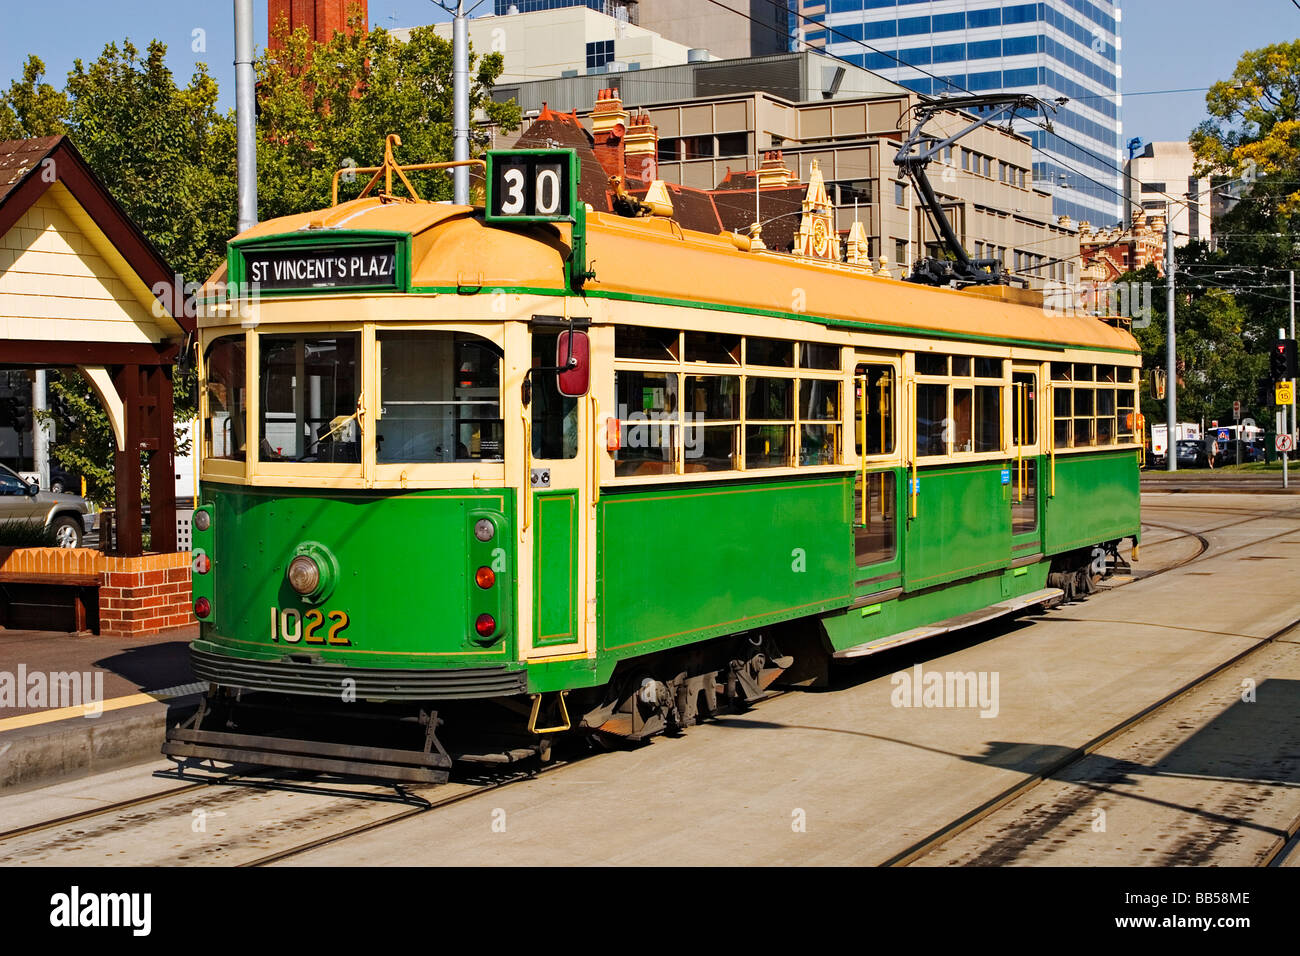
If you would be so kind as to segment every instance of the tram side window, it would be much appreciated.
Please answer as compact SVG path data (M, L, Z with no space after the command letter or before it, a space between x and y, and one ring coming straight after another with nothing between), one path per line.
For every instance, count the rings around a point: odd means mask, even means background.
M241 334L217 339L207 351L205 361L207 385L207 417L204 436L206 456L210 458L244 461L246 457L246 350L245 337Z
M1109 365L1095 365L1080 363L1053 363L1053 440L1056 448L1072 448L1106 446L1134 441L1137 409L1132 370Z
M800 383L800 453L799 464L804 465L823 465L836 463L839 459L840 433L840 401L841 383L837 380L802 379Z
M948 417L948 386L944 384L919 383L916 388L917 455L921 457L930 456L941 456L947 454L947 442L950 431Z
M1037 406L1036 383L1037 376L1029 372L1015 372L1013 376L1012 401L1015 403L1013 409L1013 443L1020 446L1033 445L1036 441Z
M260 434L259 457L266 462L360 463L361 429L357 413L360 396L360 377L358 373L359 334L352 333L294 335L263 335L260 339Z
M531 450L533 458L547 460L574 459L578 452L577 398L562 395L558 389L558 374L553 372L536 372L531 377ZM553 367L556 360L559 333L534 333L532 337L532 368Z
M855 388L857 395L855 442L858 454L868 456L891 454L895 447L896 375L891 365L862 364L857 366L855 373ZM865 432L865 450L862 444Z
M489 341L473 335L447 331L381 331L377 333L379 368L379 407L376 417L376 460L378 464L418 463L448 463L458 461L503 461L504 425L500 411L500 350Z
M793 400L794 380L752 376L746 378L745 415L745 468L750 469L781 467L791 464L791 436L793 431L794 411Z
M678 373L644 372L619 369L615 373L615 389L620 429L620 447L615 456L615 476L669 475L674 473L678 422Z
M734 470L740 466L738 461L740 421L740 377L732 375L689 375L685 377L684 407L687 423L684 430L683 444L684 472L689 473Z

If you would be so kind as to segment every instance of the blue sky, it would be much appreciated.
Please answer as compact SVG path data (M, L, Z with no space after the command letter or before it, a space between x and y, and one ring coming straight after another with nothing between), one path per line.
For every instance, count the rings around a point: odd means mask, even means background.
M1124 140L1140 135L1145 141L1183 139L1204 115L1204 87L1229 75L1240 52L1300 36L1300 10L1289 0L1133 0L1123 5ZM5 86L19 74L28 53L37 53L46 63L48 80L60 87L74 59L94 60L106 43L128 37L141 49L155 36L168 44L170 68L182 79L191 75L196 61L205 61L221 86L223 107L233 103L233 69L232 4L227 0L163 0L159 2L84 0L40 0L7 3L0 35L0 83ZM378 26L410 26L447 18L430 0L370 0L370 21ZM256 42L264 44L266 36L266 0L255 0ZM1191 88L1189 92L1151 93Z

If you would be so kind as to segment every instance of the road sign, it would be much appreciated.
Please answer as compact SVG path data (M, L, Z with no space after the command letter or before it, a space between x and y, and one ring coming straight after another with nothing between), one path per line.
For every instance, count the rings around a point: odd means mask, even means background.
M1237 399L1233 404L1233 408L1234 420L1240 421L1241 417L1241 402Z
M1289 381L1275 383L1275 404L1280 405L1290 405L1294 404L1294 395L1293 384Z
M1289 452L1293 450L1293 443L1291 434L1282 433L1276 436L1276 450L1280 452Z
M1229 440L1230 434L1227 429L1220 429L1217 433L1217 440L1221 442L1225 442Z

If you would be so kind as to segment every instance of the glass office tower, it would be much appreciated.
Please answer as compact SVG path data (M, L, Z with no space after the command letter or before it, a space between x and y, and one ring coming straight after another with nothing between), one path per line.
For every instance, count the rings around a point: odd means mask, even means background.
M1052 132L1019 120L1017 129L1032 139L1035 150L1035 183L1054 194L1054 212L1103 227L1123 221L1119 43L1120 8L1117 0L1048 0L1032 3L992 0L791 0L791 31L797 49L820 47L922 93L938 95L1023 90L1050 101L1063 96L1070 100L1052 118Z

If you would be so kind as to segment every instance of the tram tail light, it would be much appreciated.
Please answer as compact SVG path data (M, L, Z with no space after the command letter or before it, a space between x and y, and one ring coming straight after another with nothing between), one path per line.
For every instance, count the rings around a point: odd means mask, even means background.
M479 615L476 620L475 625L477 633L483 637L489 637L496 629L496 620L492 615L484 613Z
M606 419L606 449L610 452L615 452L621 449L621 429L619 419L611 417Z
M209 616L211 612L211 605L209 601L206 597L199 597L194 603L194 611L197 618L205 618Z
M478 568L474 577L477 586L485 590L491 588L495 583L495 574L491 568L486 566Z

